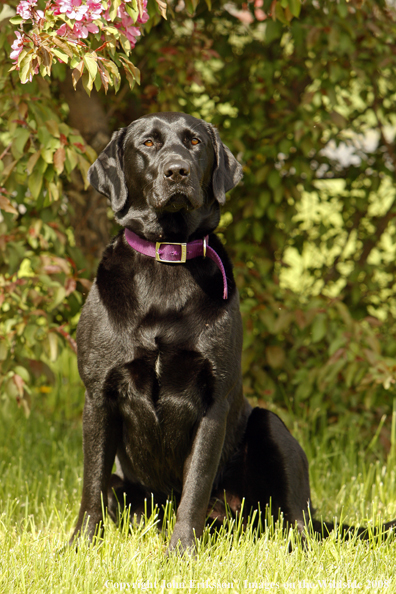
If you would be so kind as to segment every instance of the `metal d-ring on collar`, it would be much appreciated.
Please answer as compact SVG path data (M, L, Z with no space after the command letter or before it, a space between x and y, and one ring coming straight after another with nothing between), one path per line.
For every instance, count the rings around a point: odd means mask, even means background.
M209 244L209 236L187 243L154 242L150 242L140 237L129 229L125 229L125 237L129 245L138 252L153 258L160 262L165 263L181 264L190 259L201 256L208 257L215 262L222 274L223 280L223 299L228 299L228 285L224 266L221 259L217 253Z

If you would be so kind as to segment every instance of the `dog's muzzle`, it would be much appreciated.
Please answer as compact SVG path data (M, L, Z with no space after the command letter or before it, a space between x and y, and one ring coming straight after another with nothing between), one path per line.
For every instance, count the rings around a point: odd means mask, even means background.
M163 207L164 211L173 213L182 210L190 211L195 208L191 201L186 194L179 192L170 196L170 197L166 203Z

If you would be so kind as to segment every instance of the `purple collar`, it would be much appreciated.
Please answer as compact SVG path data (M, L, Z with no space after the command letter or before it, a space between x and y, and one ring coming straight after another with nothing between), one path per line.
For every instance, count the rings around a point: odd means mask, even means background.
M126 228L125 231L125 237L128 243L132 248L140 253L153 258L160 262L171 263L184 263L188 260L199 256L208 257L216 263L222 274L223 278L223 299L228 299L228 288L225 270L222 261L217 253L213 248L209 246L209 235L202 239L195 240L188 243L150 242L141 238L136 234Z

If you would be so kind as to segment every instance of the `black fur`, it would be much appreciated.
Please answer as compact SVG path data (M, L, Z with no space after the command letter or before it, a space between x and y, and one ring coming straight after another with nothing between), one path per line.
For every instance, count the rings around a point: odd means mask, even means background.
M237 513L244 497L246 513L260 505L262 511L271 498L273 513L281 508L289 525L296 525L302 532L310 503L308 464L304 452L279 418L269 411L251 407L242 392L241 365L242 331L237 290L234 282L231 263L220 241L213 233L219 221L219 206L225 202L225 193L236 185L242 176L242 169L211 125L187 115L175 113L163 113L143 117L116 134L89 171L90 182L99 191L109 197L118 223L150 241L186 242L210 235L210 244L222 258L228 281L228 299L224 300L222 275L215 263L201 257L179 264L160 263L133 250L126 241L122 230L104 252L93 287L82 312L77 334L79 371L87 390L83 419L84 449L84 481L80 513L71 542L86 528L87 537L92 539L102 520L102 500L112 516L116 516L117 502L130 504L132 513L142 512L144 498L153 493L155 502L162 503L172 492L177 500L177 519L169 548L189 549L202 533L207 515L221 521L225 515L224 492L231 511ZM116 475L111 473L116 459Z

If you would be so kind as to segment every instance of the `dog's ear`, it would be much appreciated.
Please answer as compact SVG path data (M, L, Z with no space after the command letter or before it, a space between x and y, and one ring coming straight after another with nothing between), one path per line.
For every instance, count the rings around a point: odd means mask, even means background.
M217 130L214 126L209 125L209 129L213 144L216 160L212 176L212 184L214 196L220 205L224 205L226 200L225 194L239 183L243 175L242 167L227 146L223 144Z
M116 212L122 209L128 197L128 193L123 168L123 141L126 131L126 127L114 133L110 141L89 169L88 174L88 179L90 183L96 190L110 199L112 210Z

